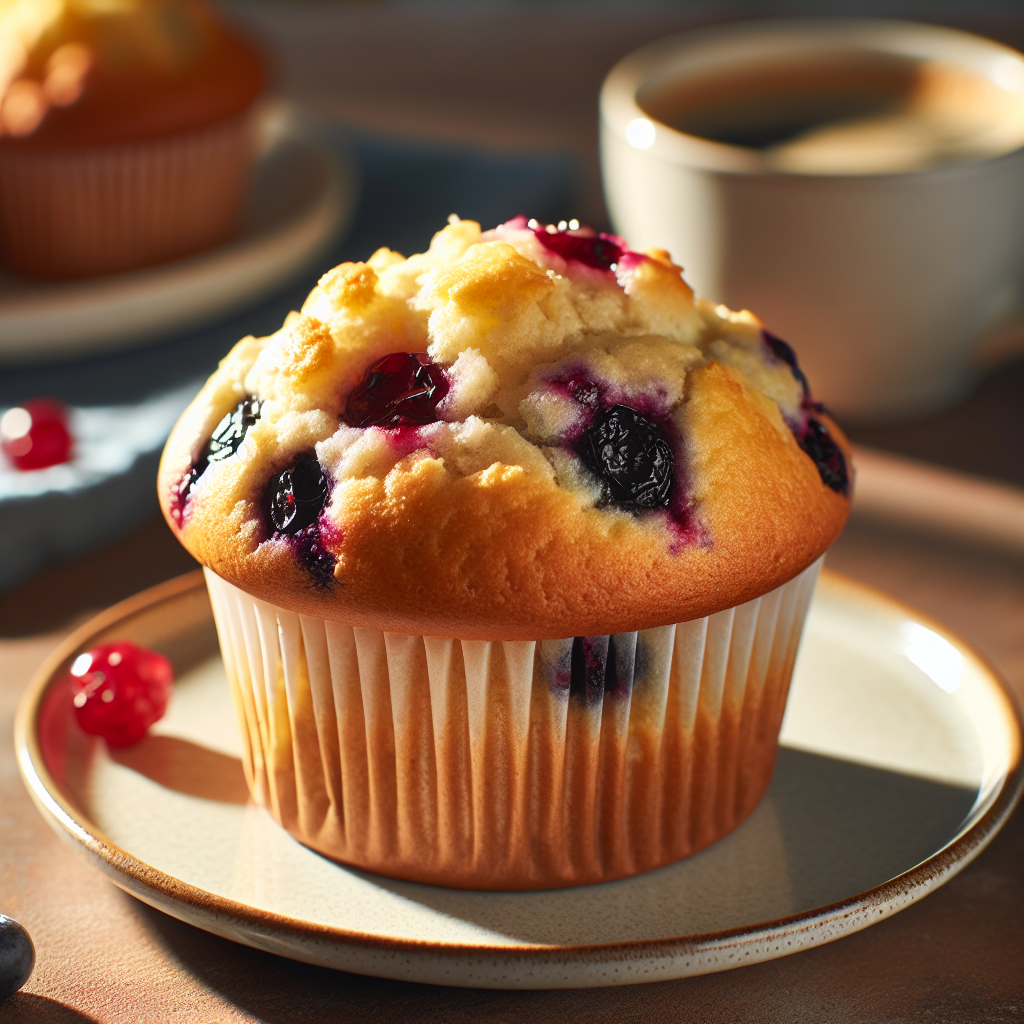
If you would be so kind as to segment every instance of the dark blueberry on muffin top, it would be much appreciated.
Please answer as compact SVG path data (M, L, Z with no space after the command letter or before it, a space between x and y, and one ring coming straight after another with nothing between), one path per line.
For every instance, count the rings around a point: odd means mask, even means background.
M788 343L764 329L761 334L765 343L771 351L775 358L787 364L790 368L794 376L801 386L805 402L811 397L807 378L799 366L794 350Z
M270 533L275 537L287 537L292 541L294 554L309 574L315 587L327 587L333 582L336 559L324 543L320 527L321 516L330 496L330 483L314 453L308 452L299 456L289 468L271 478L267 488L265 503Z
M185 497L210 463L223 461L236 453L243 441L249 428L253 426L261 415L262 401L254 396L246 396L233 411L225 415L218 424L190 470L184 491Z
M316 523L329 498L329 483L314 453L305 453L299 457L292 466L273 477L268 486L267 501L271 532L275 535L295 536L303 529Z
M600 416L595 423L583 436L577 450L584 464L602 480L605 502L636 512L667 507L670 503L674 480L674 457L671 447L655 424L627 406L617 404Z
M845 496L849 493L849 478L845 456L822 423L813 417L808 417L803 430L798 437L798 442L802 450L810 457L817 467L822 482L832 490Z

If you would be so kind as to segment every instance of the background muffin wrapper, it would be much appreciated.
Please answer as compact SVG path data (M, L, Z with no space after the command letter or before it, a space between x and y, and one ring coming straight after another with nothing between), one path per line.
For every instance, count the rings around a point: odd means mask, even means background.
M306 616L265 603L205 570L224 658L241 722L246 776L253 796L298 840L334 859L386 875L459 888L528 889L606 881L659 867L694 853L733 830L756 807L771 780L791 673L821 558L791 581L753 601L691 622L605 637L536 641L465 641L388 633Z
M72 148L19 150L14 142L0 149L0 242L5 266L16 272L43 277L76 278L123 271L189 255L223 242L235 231L255 150L255 116L250 111L224 122L180 135L131 143Z

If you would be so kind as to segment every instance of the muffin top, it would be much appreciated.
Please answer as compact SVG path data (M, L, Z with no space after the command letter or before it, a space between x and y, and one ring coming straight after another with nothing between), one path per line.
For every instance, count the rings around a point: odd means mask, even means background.
M0 0L0 146L37 149L131 143L200 129L243 113L263 90L266 76L263 63L252 47L229 31L213 14L205 0Z
M810 392L788 344L766 332L755 316L696 298L665 251L632 252L623 239L570 224L542 226L521 216L491 231L453 216L424 253L407 258L382 248L365 263L345 263L329 271L280 330L267 338L243 338L225 358L176 426L163 453L158 486L164 514L188 551L217 574L261 599L311 615L390 631L473 639L539 639L616 633L698 618L763 594L792 578L825 551L844 525L851 496L847 443Z

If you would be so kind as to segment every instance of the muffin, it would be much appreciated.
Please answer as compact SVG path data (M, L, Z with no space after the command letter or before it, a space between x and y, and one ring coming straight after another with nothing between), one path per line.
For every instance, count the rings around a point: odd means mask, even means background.
M848 517L850 484L847 442L810 393L791 349L750 315L696 299L666 251L633 252L622 239L569 224L542 226L519 217L491 231L453 216L424 253L407 258L386 249L329 271L277 334L240 341L180 419L162 456L158 491L167 521L206 571L225 664L239 710L251 793L301 842L343 863L405 879L464 888L529 889L607 881L672 863L723 837L753 810L770 782L790 675L820 560Z
M11 0L0 7L0 259L7 269L25 275L49 278L76 278L122 271L188 255L224 241L235 228L254 151L252 107L265 85L265 69L256 51L221 25L203 0L122 0L116 3L83 3L72 0Z

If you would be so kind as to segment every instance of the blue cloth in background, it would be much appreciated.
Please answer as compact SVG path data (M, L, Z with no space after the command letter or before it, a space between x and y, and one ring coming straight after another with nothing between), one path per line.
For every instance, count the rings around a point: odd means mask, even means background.
M237 340L247 334L262 335L276 331L289 311L298 308L323 271L342 261L365 259L383 245L407 254L424 250L452 212L490 227L521 213L549 222L571 217L581 169L573 156L562 154L505 154L352 134L337 125L324 125L323 136L327 144L352 154L358 167L361 191L351 229L316 265L255 306L204 328L155 341L141 348L87 358L0 370L0 410L41 395L58 398L86 412L97 407L125 436L123 459L110 459L110 472L92 472L72 483L57 473L54 488L28 487L10 473L0 473L0 590L8 589L41 566L103 545L157 512L155 477L163 440L138 446L127 437L135 420L147 438L167 433L175 415L168 416L169 399L178 396L182 408Z

